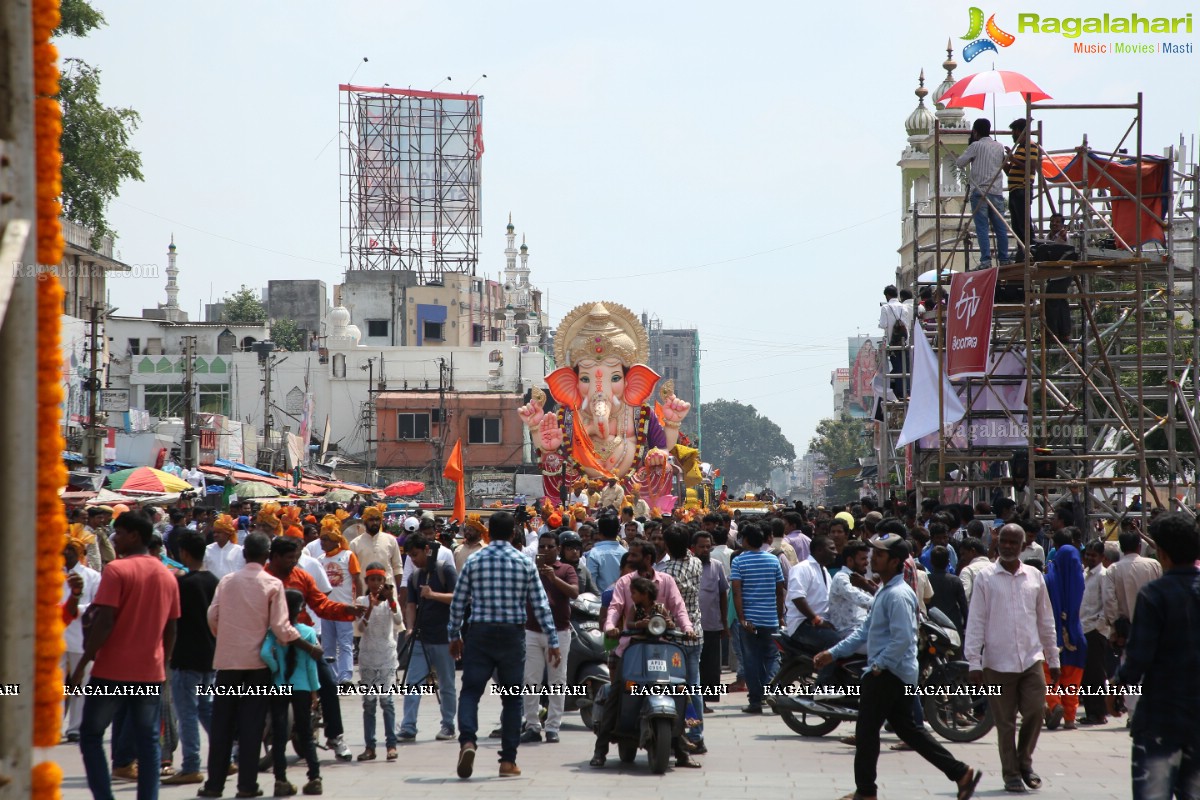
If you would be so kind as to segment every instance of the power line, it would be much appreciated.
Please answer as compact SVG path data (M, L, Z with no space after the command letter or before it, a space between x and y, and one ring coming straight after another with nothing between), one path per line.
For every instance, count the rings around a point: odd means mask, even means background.
M212 232L132 205L119 199L114 199L114 202L139 212L171 223L196 232L246 247L301 261L344 269L345 265L302 256L239 240L225 235Z
M589 278L581 278L541 281L545 285L619 280L632 278L662 275L723 265L771 254L803 245L845 232L895 214L894 209L884 213L842 228L833 230L795 242L756 252L701 264L632 274Z

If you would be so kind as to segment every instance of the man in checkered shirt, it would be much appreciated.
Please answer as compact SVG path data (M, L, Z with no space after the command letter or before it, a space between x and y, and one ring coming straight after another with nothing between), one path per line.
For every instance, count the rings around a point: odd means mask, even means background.
M489 678L496 675L498 685L515 689L521 686L524 676L525 646L524 628L529 608L548 637L548 660L556 667L562 657L548 600L534 563L512 544L516 522L510 512L496 512L489 520L490 544L468 559L457 581L451 605L448 629L451 656L463 659L462 686L459 699L458 718L460 748L457 773L463 779L471 777L476 749L479 701ZM519 744L523 704L521 695L513 693L503 696L502 727L499 774L502 778L520 776L515 757ZM472 609L465 644L460 631L468 603Z

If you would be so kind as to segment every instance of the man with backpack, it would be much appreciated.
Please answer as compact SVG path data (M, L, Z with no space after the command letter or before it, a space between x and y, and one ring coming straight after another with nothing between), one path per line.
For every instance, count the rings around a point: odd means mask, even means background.
M889 285L884 288L885 303L881 305L878 327L884 331L884 343L888 349L889 371L892 390L898 400L907 397L908 382L907 373L909 334L912 327L912 311L900 302L897 286Z

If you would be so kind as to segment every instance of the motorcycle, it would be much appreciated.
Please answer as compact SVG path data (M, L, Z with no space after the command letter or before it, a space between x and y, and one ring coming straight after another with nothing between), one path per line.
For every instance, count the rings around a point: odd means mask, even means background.
M609 685L610 677L605 650L604 637L599 620L600 600L596 595L587 592L570 601L572 637L567 659L566 681L569 686L585 686L586 697L567 696L565 704L565 711L579 710L581 720L585 727L592 729L596 698L602 687Z
M646 749L652 773L660 775L666 773L672 753L672 739L682 733L686 695L676 694L687 682L684 652L680 644L683 640L682 634L668 633L666 619L655 614L645 631L623 631L622 636L634 636L623 655L622 678L629 691L618 695L616 704L608 702L613 686L604 686L597 701L605 714L617 713L617 723L611 740L617 744L621 763L633 763L639 749ZM601 720L598 715L595 719L595 731L599 733Z
M918 626L918 651L919 685L925 690L942 689L923 695L922 710L931 728L942 737L955 742L974 742L992 729L994 722L986 697L971 692L967 663L961 660L962 638L954 624L938 609L932 608ZM822 736L832 731L843 721L852 722L858 718L858 696L856 691L838 693L838 688L857 689L867 662L866 657L856 656L839 661L830 684L831 693L823 695L811 694L816 674L811 660L817 653L781 633L775 638L784 654L784 662L772 685L767 701L790 729L804 736Z

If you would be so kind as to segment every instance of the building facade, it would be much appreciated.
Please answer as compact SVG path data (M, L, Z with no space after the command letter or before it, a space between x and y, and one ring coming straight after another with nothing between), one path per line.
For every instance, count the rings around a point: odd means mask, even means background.
M652 397L658 399L658 390L669 380L673 383L676 396L692 405L692 410L682 423L681 432L697 447L702 435L702 423L700 389L700 352L698 331L693 328L665 329L658 319L643 312L642 323L647 331L650 343L648 364L661 378L659 385Z

